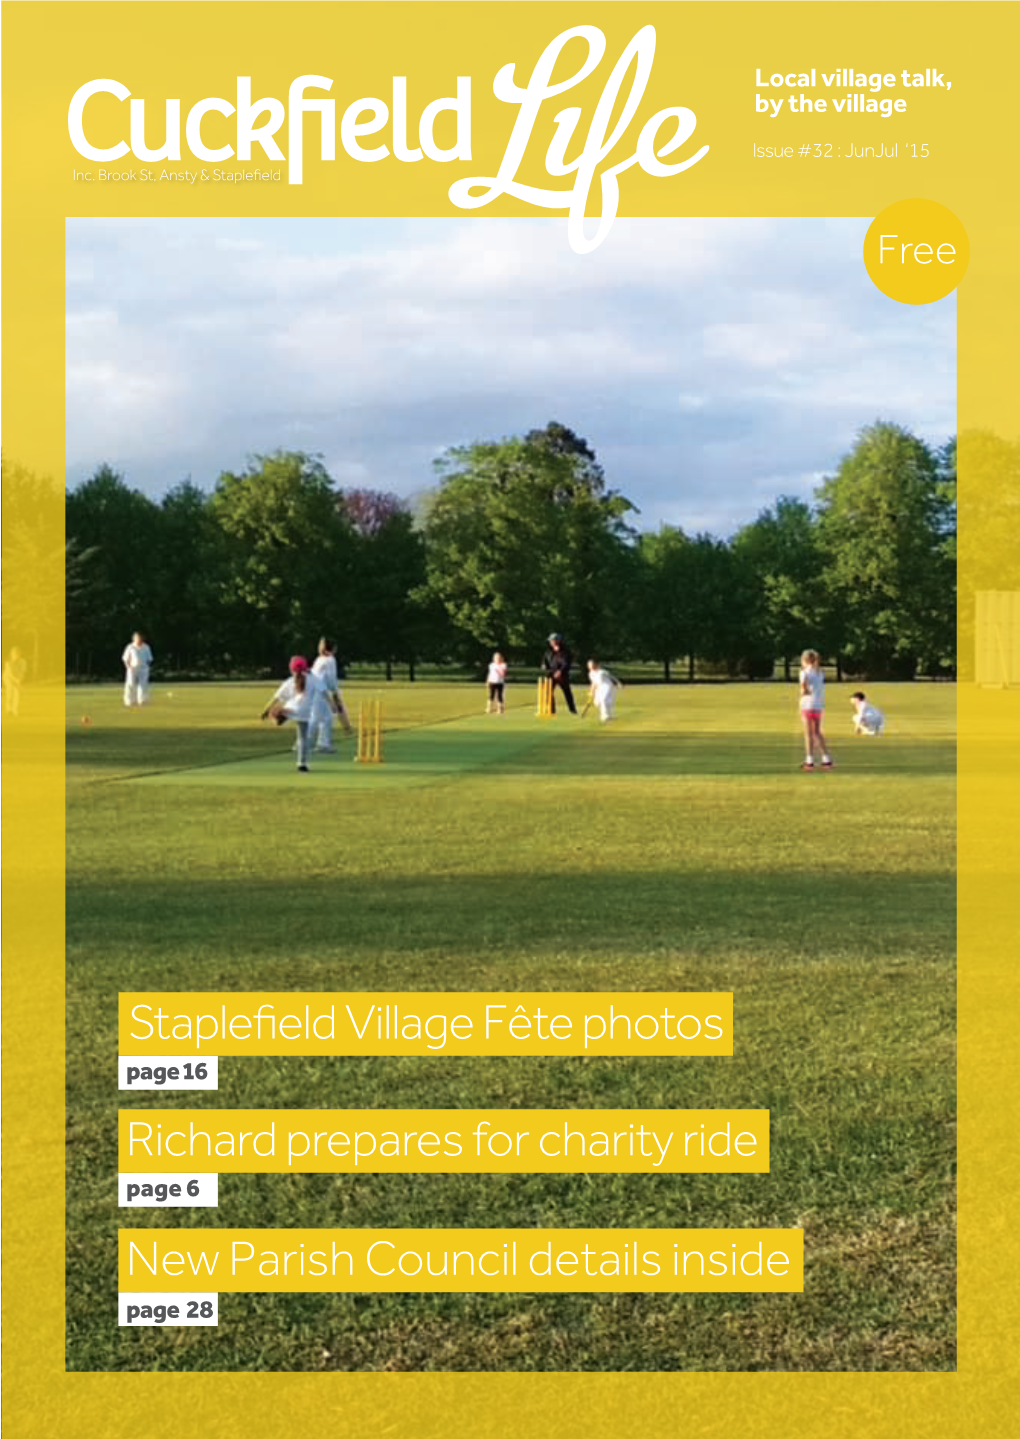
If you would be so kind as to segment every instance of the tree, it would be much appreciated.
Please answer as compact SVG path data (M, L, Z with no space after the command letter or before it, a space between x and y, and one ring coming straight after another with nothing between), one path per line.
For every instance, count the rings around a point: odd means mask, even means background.
M497 647L519 663L536 658L551 628L566 632L578 657L657 659L668 681L675 661L685 656L691 678L699 660L749 675L771 674L777 655L786 662L808 643L859 672L897 676L949 672L955 665L956 441L934 451L893 423L871 425L817 493L817 507L783 496L727 542L669 527L638 536L628 525L634 506L607 482L592 446L567 427L554 421L521 436L452 448L437 461L438 485L415 509L388 491L336 488L320 457L285 450L253 458L240 473L223 472L211 496L186 479L156 502L107 465L64 497L66 632L72 669L115 673L124 639L138 626L151 635L159 661L200 668L263 670L330 633L348 657L407 664L412 677L418 659L479 662ZM1012 535L1020 449L989 434L961 436L969 484L961 566L968 585L960 617L969 656L974 589L1020 589ZM38 615L60 600L59 584L46 594L35 577L59 573L60 555L47 553L45 515L61 502L60 489L8 465L3 480L17 524L5 541L6 576L23 571L22 584L5 583L9 618L37 673L41 650Z
M661 662L665 683L671 681L673 660L694 653L692 574L692 542L682 529L663 525L658 531L642 534L638 541L641 574L632 632L632 648L636 655Z
M78 646L79 635L88 618L97 611L98 582L95 562L99 553L97 547L83 548L75 538L68 538L64 548L64 578L65 632L68 654L67 658L75 673L81 673L81 655Z
M942 646L947 615L955 600L955 574L945 537L950 519L945 478L937 458L922 441L900 426L880 421L862 431L853 449L818 492L819 536L830 600L840 613L843 629L842 650L850 669L876 677L913 678L920 663Z
M278 451L270 455L254 456L243 473L224 472L218 479L211 501L211 512L224 538L223 600L227 604L234 656L253 662L280 666L290 651L307 648L320 633L336 631L338 618L348 610L353 595L354 543L352 528L338 507L335 487L320 458L299 452Z
M783 496L733 537L732 548L753 590L753 647L766 659L782 658L786 678L790 679L791 659L807 646L824 647L830 628L825 606L825 594L816 523L809 504L799 499Z
M585 439L557 421L550 421L544 428L527 431L525 441L536 449L557 456L569 458L572 462L571 471L576 480L597 493L603 493L605 486L604 472L594 451Z
M752 639L754 607L752 590L735 554L730 546L708 534L700 534L692 540L688 561L690 594L688 621L690 629L689 662L689 678L693 680L695 659L725 665L731 674L746 673L753 676L760 668Z
M415 661L428 641L424 610L412 598L426 580L424 542L405 503L393 494L365 489L353 489L341 492L337 502L356 538L355 564L357 600L356 630L349 630L345 648L350 657L385 661L388 680L395 660L406 663L413 680Z
M68 651L88 660L86 667L100 673L117 672L123 646L133 630L140 628L153 635L157 652L161 641L159 626L160 573L162 564L161 508L147 496L129 486L123 476L104 463L88 480L66 496L66 531L72 565L83 563L81 557L88 554L87 586L73 585L67 601Z
M554 423L525 436L452 448L436 464L442 481L426 506L424 524L428 586L464 638L466 651L478 659L485 650L499 649L522 658L535 653L551 627L568 632L580 652L595 652L613 631L614 598L606 586L618 572L620 553L630 536L624 517L634 508L622 495L608 490L592 450L565 427Z
M988 431L968 431L959 436L959 451L967 480L960 500L961 522L958 551L960 582L959 623L961 647L961 673L972 679L974 672L975 608L977 591L1020 590L1020 548L1015 539L1020 530L1020 445ZM952 472L955 477L956 444L951 451ZM947 455L942 463L947 468L951 457Z
M921 665L926 673L956 673L958 621L956 580L958 565L957 536L957 441L954 435L936 454L938 476L936 486L937 499L934 518L937 541L937 571L947 582L939 603L933 607L932 624L928 645L921 653Z
M657 532L640 535L637 548L642 572L635 596L640 618L633 628L628 652L662 662L665 682L671 681L673 661L686 657L689 681L693 681L698 660L725 665L731 673L771 674L773 659L771 649L760 651L754 640L755 593L747 569L731 546L705 533L690 538L679 528L664 525Z
M160 622L160 663L182 668L219 666L232 641L220 612L221 598L226 579L226 544L211 507L210 497L188 478L170 489L161 502Z
M61 668L61 557L66 551L61 538L62 486L47 476L40 476L4 459L2 473L5 522L0 536L3 622L5 656L17 645L28 665L28 676L33 680L57 677Z
M337 492L338 507L357 535L364 539L372 539L382 532L398 517L409 513L407 504L393 493L365 488L351 488Z

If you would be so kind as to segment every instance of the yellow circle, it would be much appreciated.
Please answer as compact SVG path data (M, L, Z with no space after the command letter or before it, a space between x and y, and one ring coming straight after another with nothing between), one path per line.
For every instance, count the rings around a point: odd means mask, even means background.
M865 266L872 281L886 295L902 303L914 305L926 304L944 297L956 288L966 271L969 260L969 240L960 219L945 206L931 200L911 199L897 202L884 209L872 222L865 237L863 252Z

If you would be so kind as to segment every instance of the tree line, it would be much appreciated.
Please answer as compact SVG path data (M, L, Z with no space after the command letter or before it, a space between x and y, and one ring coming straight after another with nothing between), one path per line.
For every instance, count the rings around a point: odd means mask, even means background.
M153 500L105 464L66 495L67 668L71 674L116 674L122 644L137 627L147 634L163 669L199 674L262 674L328 633L346 661L414 668L421 663L478 666L496 648L515 664L535 663L551 628L566 634L578 655L656 663L666 680L708 666L732 676L767 677L810 644L846 673L898 679L955 672L956 441L935 450L900 425L880 421L866 428L810 502L784 495L726 539L669 525L641 531L635 505L609 483L592 447L569 428L554 422L525 435L452 447L437 462L436 485L413 505L381 490L338 488L318 456L290 450L254 457L242 472L223 471L209 493L187 479Z

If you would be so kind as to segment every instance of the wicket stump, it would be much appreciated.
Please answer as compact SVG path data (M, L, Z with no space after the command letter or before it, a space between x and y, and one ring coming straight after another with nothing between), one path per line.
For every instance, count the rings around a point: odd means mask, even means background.
M542 718L554 717L555 712L553 706L553 683L550 677L541 677L538 679L536 716Z
M357 745L356 762L374 764L383 763L382 755L381 730L382 712L381 700L367 700L359 706L357 736Z

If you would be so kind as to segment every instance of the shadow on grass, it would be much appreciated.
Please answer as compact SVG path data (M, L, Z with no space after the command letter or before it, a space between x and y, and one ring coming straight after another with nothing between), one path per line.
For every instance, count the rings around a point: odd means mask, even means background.
M69 776L73 780L77 771L99 769L140 772L207 766L263 757L279 745L266 728L254 720L244 725L181 729L84 726L66 730L65 755Z
M212 970L226 987L248 987L264 959L290 970L289 982L300 986L302 964L334 963L340 976L380 951L407 958L407 974L418 988L470 987L479 970L499 969L512 989L517 955L554 955L577 966L582 988L584 959L612 953L622 973L686 953L703 958L759 954L762 960L784 957L807 965L830 954L946 956L951 950L955 920L955 891L949 874L820 872L803 869L742 874L697 870L539 874L520 877L486 874L427 874L353 875L336 873L207 879L136 878L127 904L120 880L104 884L100 873L68 888L68 946L84 945L88 954L115 955L122 979L136 971L139 983L171 955L180 966L176 988L186 988Z

